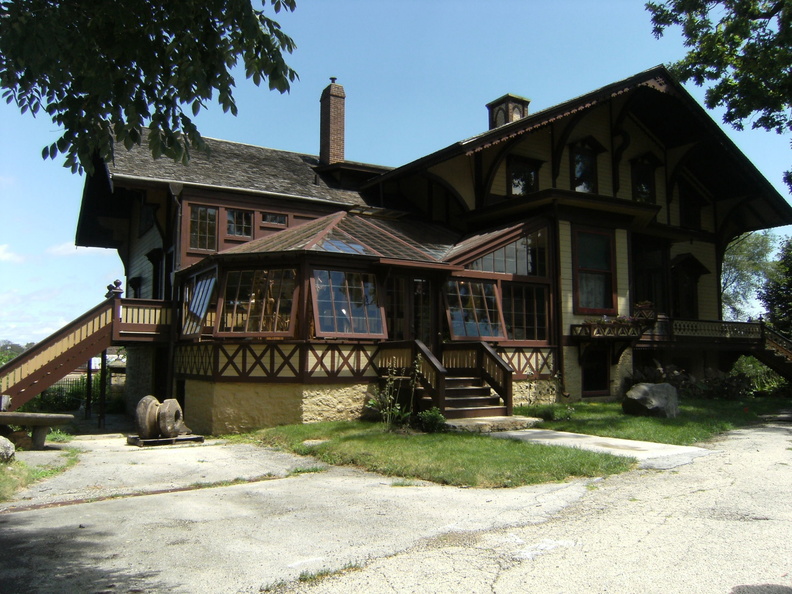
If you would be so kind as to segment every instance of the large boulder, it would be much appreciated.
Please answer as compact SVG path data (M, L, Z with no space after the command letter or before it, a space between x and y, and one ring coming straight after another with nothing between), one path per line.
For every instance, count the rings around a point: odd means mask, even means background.
M4 437L0 436L0 463L7 463L12 461L15 455L15 447L13 443L8 439Z
M675 418L678 414L678 395L675 387L667 383L654 384L650 383L640 383L633 386L627 393L622 404L623 413L638 416L647 416L667 418Z

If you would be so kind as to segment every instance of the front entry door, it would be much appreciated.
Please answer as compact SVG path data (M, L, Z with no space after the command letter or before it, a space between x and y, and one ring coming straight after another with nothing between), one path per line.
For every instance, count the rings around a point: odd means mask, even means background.
M434 345L433 298L431 284L427 278L404 275L395 275L387 279L386 286L386 313L388 324L389 341L414 340L421 340L429 349L433 349Z

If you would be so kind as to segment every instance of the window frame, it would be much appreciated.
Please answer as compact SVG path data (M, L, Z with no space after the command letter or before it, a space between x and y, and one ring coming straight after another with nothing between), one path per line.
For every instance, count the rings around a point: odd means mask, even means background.
M225 208L226 218L226 237L233 239L249 239L253 237L254 219L254 214L251 210L236 208ZM240 225L237 219L237 215L241 215L243 219ZM242 229L242 233L237 232L240 226ZM247 217L247 221L243 220ZM243 232L247 229L247 233Z
M447 326L452 341L480 340L485 341L503 341L507 339L503 314L501 297L497 280L490 278L484 278L476 276L451 276L443 283L442 292L444 301ZM466 332L462 334L456 333L452 310L451 296L449 292L449 286L452 282L456 284L457 289L455 295L462 311L469 311L462 303L463 296L459 290L459 284L463 283L482 284L487 284L492 286L498 330L498 334L470 334ZM480 329L482 322L476 314L477 310L475 306L470 310L474 315L476 327ZM471 299L482 299L486 300L490 297L483 293L479 296L471 294ZM467 328L467 322L463 321L463 328ZM486 307L486 311L491 311Z
M539 191L539 173L543 162L535 159L518 155L508 155L506 165L506 194L509 199L519 198L523 198ZM515 174L522 170L530 171L533 175L533 182L529 190L518 194L514 192L514 180Z
M591 194L599 194L598 170L599 168L598 157L605 149L591 136L581 139L569 145L570 181L570 189L576 192ZM591 164L590 173L592 189L586 190L578 189L581 185L578 181L578 179L585 181L582 177L578 178L577 174L577 159L579 155L589 155Z
M296 333L296 318L299 305L300 273L298 267L278 266L264 268L237 268L224 271L217 311L217 320L215 326L215 334L219 336L236 337L263 336L270 337L294 337ZM243 303L247 303L247 311L245 315L245 330L239 330L227 329L224 325L228 300L229 281L232 274L253 273L250 284L252 294L258 274L266 271L265 281L269 283L271 274L278 271L285 272L289 271L293 272L293 284L291 296L291 305L288 317L288 328L284 330L250 330L251 310L251 299L249 295L245 302L238 300L238 291L241 286L241 276L237 286L237 296L235 300L236 304L231 315L235 316L237 307ZM260 316L259 326L261 326L264 315L263 311ZM284 276L280 275L281 282Z
M203 252L217 252L219 243L218 228L218 216L220 212L220 207L194 203L190 205L190 214L188 230L188 239L187 244L189 250L197 250ZM205 236L203 235L200 228L195 234L193 231L194 225L201 226L199 225L206 224L207 230L205 237L213 237L213 247L209 247L201 245L193 245L193 236L199 239ZM208 233L210 223L208 219L208 214L211 210L214 214L214 222L213 220L214 230L213 235ZM197 219L193 214L199 211L203 211L207 213L207 219L204 224L200 216Z
M618 298L617 291L617 278L615 244L615 234L612 230L583 227L577 227L572 229L572 244L573 310L574 314L589 315L616 315ZM580 234L598 235L607 238L609 247L609 270L581 267L580 262ZM580 274L589 274L608 275L610 282L610 307L583 307L580 302L582 296Z
M649 153L631 160L631 184L632 200L639 203L655 205L657 202L657 180L656 175L659 163L656 157L653 154ZM639 195L639 190L640 182L644 180L639 179L641 175L646 175L650 184L648 195L644 200Z
M384 293L378 278L372 271L326 266L313 266L310 271L309 283L310 287L310 302L312 311L313 331L313 337L320 339L348 338L353 339L376 339L380 340L388 338L387 327L387 318L384 306ZM324 330L322 324L322 313L319 306L320 302L320 288L317 283L317 275L320 272L343 274L347 280L349 275L359 275L361 280L366 277L375 290L376 301L375 306L379 316L380 332L357 332L353 330L355 318L351 315L352 311L348 314L341 308L342 315L348 318L350 331L338 330L338 324L339 316L336 312L336 302L334 289L330 290L330 302L333 310L334 330ZM365 317L367 326L369 325L368 306L363 302L366 313ZM365 282L359 288L365 294L366 289ZM350 298L348 279L347 282L347 298ZM349 305L351 311L352 305L350 300ZM358 290L358 286L353 289Z
M217 284L217 270L213 269L204 273L190 278L182 287L182 318L179 336L184 339L197 338L204 334L204 330L208 327L207 318L214 299L216 308L217 297L216 292Z

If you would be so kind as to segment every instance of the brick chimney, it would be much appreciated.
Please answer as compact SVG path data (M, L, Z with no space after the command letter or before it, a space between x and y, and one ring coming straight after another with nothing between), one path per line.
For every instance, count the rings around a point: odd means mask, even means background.
M514 122L527 116L530 100L525 98L510 94L508 94L491 102L486 106L489 112L489 130L493 129L508 123Z
M345 94L343 86L335 83L336 77L331 77L331 83L323 90L320 101L320 164L326 165L344 161L345 105Z

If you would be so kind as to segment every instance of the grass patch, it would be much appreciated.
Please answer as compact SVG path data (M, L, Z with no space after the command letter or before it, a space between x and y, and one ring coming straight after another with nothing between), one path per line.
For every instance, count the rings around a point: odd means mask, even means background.
M64 464L56 466L29 466L20 461L16 460L8 464L0 464L0 501L7 501L19 490L37 481L57 475L72 467L78 462L80 450L76 448L69 448L61 452Z
M252 435L262 444L286 449L299 454L310 455L328 464L354 466L388 476L432 481L441 484L487 488L510 487L564 480L571 477L593 477L622 472L632 467L634 460L569 448L546 446L473 434L411 434L388 432L382 424L361 422L329 422L312 424L283 426L256 432ZM315 445L304 445L309 440Z
M679 415L673 419L642 417L623 414L620 403L581 403L515 407L515 415L538 416L545 419L540 426L546 429L678 445L689 445L708 440L721 433L738 428L753 425L762 422L761 416L792 406L790 399L758 398L740 401L716 400L687 400L680 402ZM548 407L558 407L554 414Z

